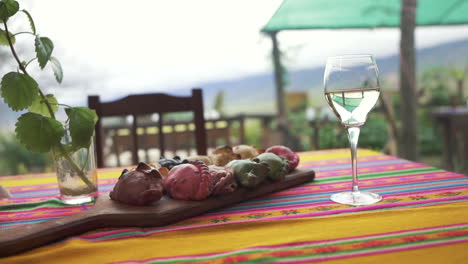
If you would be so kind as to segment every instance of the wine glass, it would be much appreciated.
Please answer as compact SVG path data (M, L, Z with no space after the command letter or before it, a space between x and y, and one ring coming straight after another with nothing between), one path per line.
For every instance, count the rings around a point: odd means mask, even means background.
M333 201L338 203L356 206L374 204L383 198L378 194L360 190L358 186L357 165L357 145L361 126L363 126L369 113L375 105L380 95L380 87L378 77L378 69L375 60L372 55L346 55L342 56L328 57L324 75L324 88L325 98L328 104L347 131L351 150L352 170L352 187L351 191L333 194L330 198Z

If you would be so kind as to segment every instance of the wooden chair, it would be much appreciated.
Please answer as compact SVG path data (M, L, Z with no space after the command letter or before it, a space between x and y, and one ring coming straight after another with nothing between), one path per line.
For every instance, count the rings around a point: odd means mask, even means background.
M136 116L157 113L159 116L158 126L159 134L159 145L161 156L164 155L165 146L164 142L163 123L163 113L178 112L193 112L194 116L195 132L195 144L198 155L206 155L207 151L206 135L202 95L202 89L192 89L192 95L187 97L172 96L164 93L160 93L133 95L111 102L101 102L99 96L88 96L88 104L90 108L95 110L99 118L111 116L133 116L133 122L131 130L131 135L133 139L132 160L133 164L138 164L138 153L139 145L137 132L138 124ZM101 122L99 119L95 127L97 162L99 168L104 166L103 145L103 131Z

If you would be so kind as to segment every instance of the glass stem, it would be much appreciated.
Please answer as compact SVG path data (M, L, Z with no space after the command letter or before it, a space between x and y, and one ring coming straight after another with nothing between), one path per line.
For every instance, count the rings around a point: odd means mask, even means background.
M357 169L357 148L360 131L360 127L348 127L347 129L351 152L352 166L352 193L359 192L358 182Z

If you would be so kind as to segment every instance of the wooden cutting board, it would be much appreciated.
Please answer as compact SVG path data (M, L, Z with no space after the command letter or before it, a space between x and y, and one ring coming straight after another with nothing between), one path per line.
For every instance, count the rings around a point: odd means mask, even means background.
M0 257L12 255L74 235L99 228L110 227L151 227L167 225L215 209L224 207L270 193L311 181L315 178L315 171L297 169L288 175L284 180L276 182L265 182L253 189L241 188L230 194L214 197L201 201L187 201L171 199L165 196L160 201L148 206L130 206L111 200L108 193L100 194L94 206L87 211L53 220L23 226L3 231L0 231Z

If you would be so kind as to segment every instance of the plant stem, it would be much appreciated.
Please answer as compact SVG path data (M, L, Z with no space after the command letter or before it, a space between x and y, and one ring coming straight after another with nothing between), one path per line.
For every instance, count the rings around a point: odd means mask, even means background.
M11 50L14 57L19 65L20 69L26 74L28 75L24 66L21 62L16 53L15 49L14 49L12 41L10 37L8 27L6 21L3 21L5 29L5 34L9 44Z
M86 167L88 164L90 149L90 145L87 149L86 158L84 163L81 169L83 171Z
M28 34L35 35L35 34L31 32L25 32L27 31L23 32L19 32L14 34L13 36L16 36L22 34Z
M47 99L47 98L40 89L38 89L42 100L46 105L48 109L49 113L50 114L52 118L56 120L54 112L52 109L52 108L48 100Z
M64 154L62 151L64 157L69 163L71 166L73 170L77 172L79 177L87 184L91 191L96 191L97 189L95 185L90 181L89 180L80 168L76 164L71 158L68 153L65 152ZM63 149L63 147L61 147L61 152ZM60 146L62 146L61 144Z
M89 180L83 171L79 167L71 158L69 153L65 150L62 144L59 144L60 153L62 154L65 159L69 162L73 169L77 172L79 177L86 183L91 190L96 190L96 186L91 182ZM14 57L18 64L20 69L25 75L30 76L27 72L25 66L21 62L15 50L11 39L9 33L8 27L6 21L2 21L5 27L5 34L9 44L11 50ZM42 100L46 105L49 113L52 119L56 120L55 115L50 103L45 96L41 89L38 89L40 95Z
M27 68L29 64L33 61L37 59L38 58L34 58L32 59L26 63L25 68Z
M58 103L59 104L55 104L56 105L65 107L72 108L72 106L66 104L62 104ZM55 103L52 103L50 104L54 104Z
M14 48L13 44L9 35L9 32L8 27L6 21L4 21L5 31L8 42L13 55L17 62L19 66L19 67L23 73L29 76L24 65L21 62ZM47 99L44 95L42 91L39 89L38 89L42 100L43 100L47 107L50 114L52 118L56 120L55 115L50 104Z

